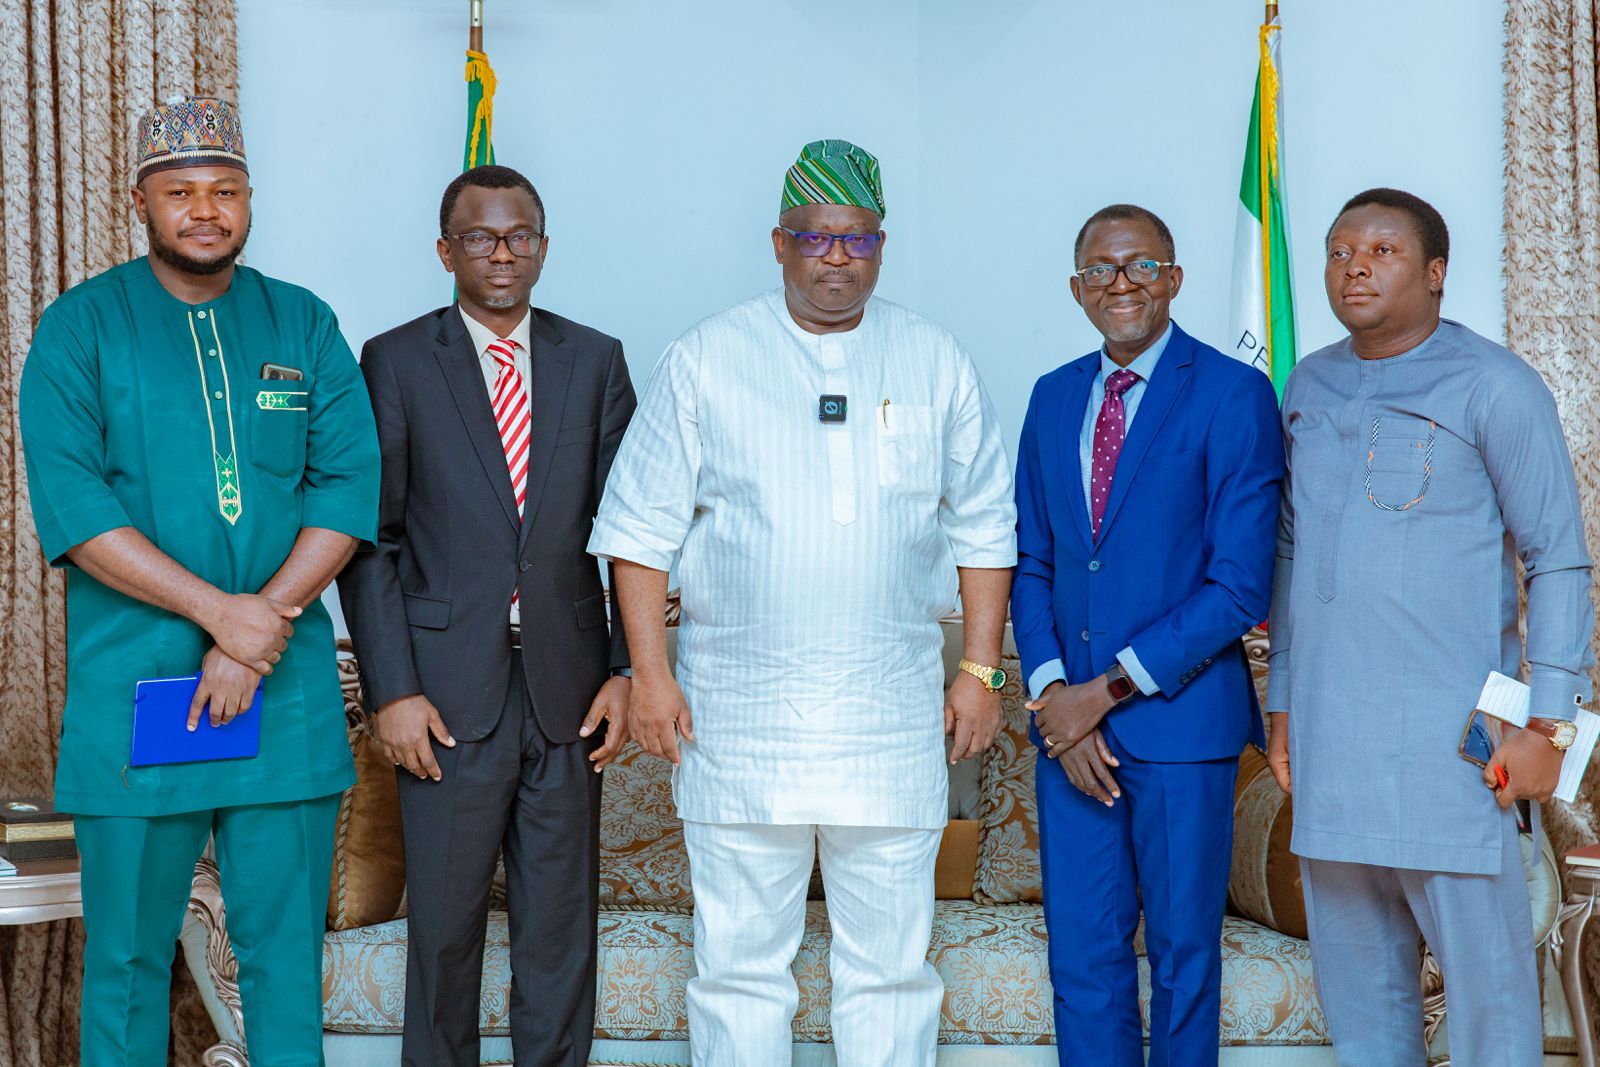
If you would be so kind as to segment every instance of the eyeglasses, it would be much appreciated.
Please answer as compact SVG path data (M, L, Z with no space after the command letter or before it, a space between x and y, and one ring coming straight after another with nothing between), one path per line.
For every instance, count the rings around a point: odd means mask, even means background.
M500 235L479 231L472 231L449 236L459 241L465 254L471 258L486 258L493 255L503 240L513 256L528 257L532 255L537 245L546 235L538 232L521 231Z
M1106 288L1114 284L1118 273L1124 274L1131 285L1144 285L1157 281L1162 267L1173 267L1175 263L1150 260L1138 260L1123 265L1109 264L1093 264L1075 272L1088 288Z
M882 232L837 234L807 231L796 231L783 227L779 227L796 241L802 256L813 258L824 257L831 252L834 242L842 242L846 255L853 259L871 258L876 252L883 236Z

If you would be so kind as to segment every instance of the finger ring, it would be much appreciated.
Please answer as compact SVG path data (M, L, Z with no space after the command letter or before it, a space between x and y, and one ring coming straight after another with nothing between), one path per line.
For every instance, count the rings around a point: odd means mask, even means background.
M1045 735L1044 740L1047 748L1052 748L1055 746L1055 742L1049 737Z

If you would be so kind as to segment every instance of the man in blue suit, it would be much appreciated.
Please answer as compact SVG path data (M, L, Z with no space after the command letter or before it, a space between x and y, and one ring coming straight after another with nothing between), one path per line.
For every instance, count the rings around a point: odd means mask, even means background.
M1063 1065L1143 1067L1134 936L1142 901L1152 982L1149 1063L1155 1067L1217 1064L1220 1002L1220 934L1229 868L1236 759L1248 740L1261 741L1260 718L1240 637L1268 613L1283 453L1275 395L1265 374L1191 338L1170 321L1169 306L1183 281L1169 228L1147 209L1123 204L1095 212L1077 236L1072 294L1104 339L1103 347L1040 378L1031 397L1017 459L1018 563L1012 601L1014 631L1032 696L1045 902L1058 1050Z

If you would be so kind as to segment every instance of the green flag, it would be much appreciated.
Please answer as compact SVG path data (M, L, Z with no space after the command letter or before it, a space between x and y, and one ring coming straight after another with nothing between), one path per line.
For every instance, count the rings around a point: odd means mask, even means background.
M1234 260L1231 354L1267 372L1280 398L1297 353L1280 121L1282 96L1278 57L1279 20L1275 17L1259 29L1259 66L1242 171Z
M476 166L494 163L492 139L493 113L493 101L496 85L495 76L486 53L470 50L466 51L467 121L463 170L468 170Z

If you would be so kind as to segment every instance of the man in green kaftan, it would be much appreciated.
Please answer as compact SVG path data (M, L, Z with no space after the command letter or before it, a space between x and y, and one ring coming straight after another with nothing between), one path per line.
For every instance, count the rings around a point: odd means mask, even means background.
M250 228L250 193L238 116L225 101L187 97L162 104L140 122L134 208L148 231L151 253L76 285L48 308L39 323L21 380L20 418L34 518L45 555L68 573L68 693L56 783L56 806L75 815L86 932L81 1062L93 1066L166 1064L170 967L196 860L213 837L239 973L250 1059L254 1067L321 1064L321 947L339 793L353 782L330 620L318 597L356 548L375 534L379 457L371 411L359 370L329 307L310 293L235 264ZM133 766L131 744L135 684L201 673L187 725L204 732L241 714L261 715L259 753L250 758ZM250 710L259 682L263 705Z

